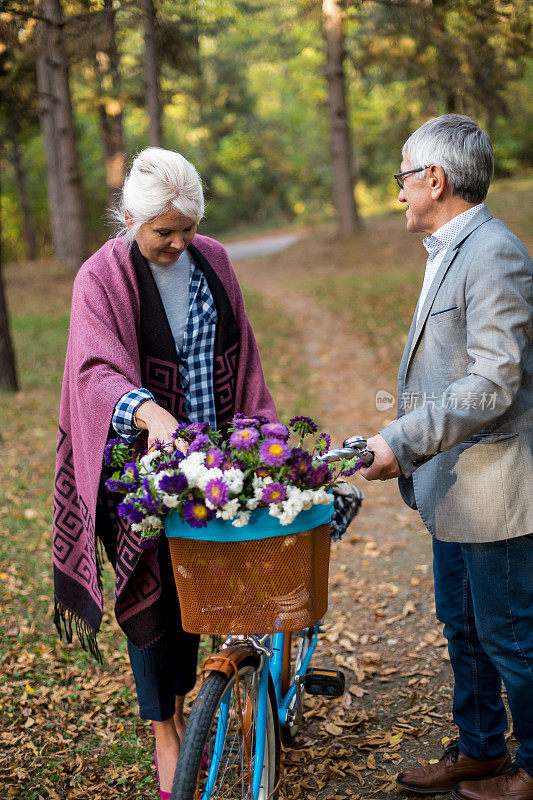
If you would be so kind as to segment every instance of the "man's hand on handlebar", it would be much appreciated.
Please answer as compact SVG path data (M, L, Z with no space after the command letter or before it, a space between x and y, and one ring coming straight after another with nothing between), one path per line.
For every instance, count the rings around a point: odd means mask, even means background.
M374 460L370 467L366 467L362 466L359 471L363 478L369 481L380 479L385 480L399 477L402 474L400 466L394 453L384 438L379 433L367 440L368 448L374 452Z

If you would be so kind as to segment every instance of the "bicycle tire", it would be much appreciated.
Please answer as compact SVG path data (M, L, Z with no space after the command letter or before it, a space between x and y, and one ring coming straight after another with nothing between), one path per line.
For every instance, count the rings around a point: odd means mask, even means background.
M284 745L291 747L300 730L302 724L296 721L303 718L303 689L300 695L296 694L289 708L288 712L289 722L280 726L280 730L281 740ZM293 637L299 636L299 641L293 667L291 673L291 679L297 674L309 649L315 630L315 626L311 626L300 631L291 633Z
M251 794L244 753L244 735L237 719L238 713L235 688L236 684L235 676L229 677L221 672L212 672L206 679L191 710L184 737L182 742L170 800L185 800L225 798L250 798ZM263 772L261 787L257 800L275 800L278 796L280 745L276 702L271 689L267 696L267 726ZM249 738L251 769L253 773L257 703L257 687L259 675L255 665L243 662L238 666L239 690L244 717L251 713L251 723L246 722L246 734ZM229 715L218 769L213 759L214 743L222 701L228 691L230 691ZM210 792L206 793L207 782L216 774L215 782Z

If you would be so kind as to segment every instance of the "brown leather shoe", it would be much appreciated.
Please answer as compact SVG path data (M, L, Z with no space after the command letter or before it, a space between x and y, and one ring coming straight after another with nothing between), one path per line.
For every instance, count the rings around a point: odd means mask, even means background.
M533 777L523 769L514 764L506 774L487 780L460 782L453 791L453 797L459 800L502 800L506 798L510 800L533 800Z
M510 755L507 753L495 760L483 761L474 760L461 753L457 745L453 744L446 749L438 762L409 771L400 773L397 777L396 782L399 789L421 794L437 794L449 792L455 785L464 780L474 781L499 775L507 771L512 763Z

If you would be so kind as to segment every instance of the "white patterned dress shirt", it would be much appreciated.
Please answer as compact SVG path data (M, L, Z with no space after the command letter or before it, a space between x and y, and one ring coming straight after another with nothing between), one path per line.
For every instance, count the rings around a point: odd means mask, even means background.
M481 203L456 216L432 234L423 239L423 244L428 253L423 283L417 306L417 325L426 298L436 274L450 246L456 237L485 204Z

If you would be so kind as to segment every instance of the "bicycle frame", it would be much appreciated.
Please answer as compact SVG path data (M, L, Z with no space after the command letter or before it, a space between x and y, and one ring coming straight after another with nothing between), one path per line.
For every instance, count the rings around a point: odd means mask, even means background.
M297 673L293 677L285 694L282 694L283 658L286 633L278 633L260 639L261 645L267 649L271 646L271 655L263 655L263 661L258 673L259 677L256 726L255 757L252 781L252 790L253 800L258 800L263 773L267 723L267 708L269 680L271 680L275 691L279 724L286 724L290 706L298 690L298 678L305 673L309 665L318 641L319 622L313 626L313 633L308 650ZM226 729L229 713L230 692L229 688L221 703L213 754L206 787L201 800L209 800L220 766L222 751L226 735Z

